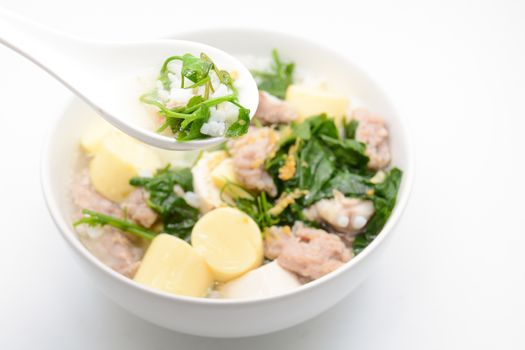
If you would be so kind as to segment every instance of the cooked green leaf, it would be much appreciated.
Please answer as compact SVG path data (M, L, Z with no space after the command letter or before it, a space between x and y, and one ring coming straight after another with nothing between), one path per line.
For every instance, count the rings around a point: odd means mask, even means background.
M293 83L293 75L295 64L290 62L286 63L281 60L276 49L273 49L272 54L273 62L269 71L251 71L258 83L258 88L261 90L266 91L272 95L282 99L284 99L288 86Z
M311 117L302 122L292 126L292 134L287 137L286 142L282 143L274 158L267 161L266 168L273 178L279 190L282 191L296 187L310 191L304 198L304 204L311 204L320 197L318 193L332 177L336 169L358 169L364 171L368 162L368 158L365 153L365 145L354 140L343 140L339 138L338 130L333 120L324 114ZM297 156L297 167L294 177L290 180L284 182L279 179L279 170L284 164L291 143L299 138L300 141ZM323 193L323 198L330 195Z
M135 224L127 220L122 219L111 216L87 209L82 210L83 217L77 221L73 224L75 227L82 224L85 224L93 227L98 226L103 226L107 225L116 228L134 235L145 239L152 240L156 235L156 233L141 226Z
M311 126L310 119L308 119L304 122L300 123L293 123L292 126L292 133L291 137L295 138L299 138L303 140L309 140L311 137Z
M238 137L247 133L249 126L250 122L250 118L249 116L250 110L242 107L239 108L239 112L237 120L227 129L225 136L228 137Z
M201 105L198 109L189 116L183 120L180 126L181 130L186 130L189 124L197 120L201 119L205 121L207 121L210 115L209 107L205 105Z
M402 176L402 171L397 168L393 168L389 173L383 182L376 185L374 194L371 198L374 204L375 212L362 233L356 236L352 246L354 253L357 254L360 252L374 240L381 231L391 214L395 206L398 192Z
M181 60L181 56L171 56L165 60L161 68L160 73L158 79L163 85L164 89L169 90L171 86L171 82L168 75L169 73L169 63L172 61L177 60Z
M149 193L148 205L158 213L164 226L164 231L168 233L184 239L188 239L193 226L198 219L199 210L191 206L181 197L175 193L174 188L177 184L185 191L192 191L192 176L190 168L172 169L168 167L158 170L153 177L136 177L131 179L130 185L142 187Z
M207 135L201 133L201 129L206 120L202 119L198 119L193 122L192 122L190 127L188 129L180 131L177 135L177 140L182 142L205 138Z
M331 149L340 165L345 165L357 169L366 169L369 159L365 152L366 150L366 144L350 139L341 140L337 138L329 137L325 135L321 135L321 138L327 146Z
M331 198L333 195L333 191L336 190L349 197L365 197L373 189L373 185L369 181L369 179L361 175L350 172L347 168L339 171L330 179L310 202L312 203L324 198Z
M380 183L375 186L375 195L379 197L384 198L392 207L395 203L402 176L402 171L397 168L392 168L389 172L384 181Z
M181 73L184 77L188 79L194 83L196 83L208 77L209 72L213 65L212 63L195 56L191 54L187 53L182 56L182 68Z
M203 60L211 63L213 69L217 75L221 83L227 86L230 90L234 92L234 94L237 94L237 90L234 86L233 83L234 81L229 72L228 72L224 70L220 70L213 62L209 56L202 52L200 56L202 60Z
M344 126L344 137L347 139L355 139L356 132L358 125L358 121L354 119L349 120L349 122L345 117Z
M276 218L278 221L278 225L283 226L288 226L292 227L296 221L301 221L304 225L316 228L320 226L315 222L306 219L303 212L304 206L298 203L292 203Z
M192 107L199 105L201 105L205 100L202 95L198 95L191 97L186 106L187 108Z
M278 224L279 220L271 216L268 212L273 205L267 198L265 192L261 192L258 196L253 199L243 198L236 198L235 202L235 206L240 210L244 212L250 216L258 225L262 229Z
M299 188L308 190L309 191L305 198L306 203L311 202L311 198L315 198L318 192L331 177L336 168L335 158L330 149L317 139L312 139L298 152L298 164L295 177L296 176L298 180Z

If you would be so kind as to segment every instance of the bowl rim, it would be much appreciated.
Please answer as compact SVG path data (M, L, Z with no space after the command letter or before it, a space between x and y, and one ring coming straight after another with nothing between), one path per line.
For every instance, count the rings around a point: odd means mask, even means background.
M402 134L400 138L406 149L406 167L403 171L402 188L398 196L396 205L388 221L374 240L362 251L343 266L320 278L303 285L293 290L273 296L242 299L220 299L183 296L172 294L144 286L120 274L104 264L92 254L81 243L71 225L66 219L59 207L56 196L53 192L50 179L51 169L51 150L54 136L60 129L60 122L64 117L67 110L78 98L74 97L69 99L62 111L61 115L52 123L47 133L41 155L40 174L41 186L47 208L62 237L73 251L89 263L93 264L100 272L144 294L176 302L210 306L251 305L270 302L280 299L284 299L307 293L309 290L317 288L362 263L388 236L399 221L405 209L412 190L414 179L414 159L412 141L404 118L400 115L388 96L370 75L357 66L347 55L313 40L301 36L280 31L247 26L208 26L203 28L178 32L170 37L176 38L187 35L195 35L221 31L228 32L242 31L244 33L249 32L253 34L267 34L283 37L287 41L297 41L310 46L314 46L321 50L344 60L361 75L365 77L372 86L383 95L392 110Z

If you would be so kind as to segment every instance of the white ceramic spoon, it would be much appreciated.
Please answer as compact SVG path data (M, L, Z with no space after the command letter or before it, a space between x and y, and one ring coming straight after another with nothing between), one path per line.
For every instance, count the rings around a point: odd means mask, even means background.
M250 109L250 117L252 117L258 105L258 92L256 84L247 68L232 56L216 48L195 42L179 40L158 40L121 43L88 41L70 36L32 22L8 11L0 9L0 42L24 56L45 70L94 108L106 120L127 134L153 146L174 150L186 150L207 148L224 141L223 136L194 141L178 142L172 137L164 136L154 132L153 128L148 126L152 118L138 101L140 94L148 91L139 91L132 87L141 73L150 68L160 69L163 62L169 56L190 53L198 56L202 51L212 58L220 69L235 70L239 73L236 83L239 88L239 100L242 105Z

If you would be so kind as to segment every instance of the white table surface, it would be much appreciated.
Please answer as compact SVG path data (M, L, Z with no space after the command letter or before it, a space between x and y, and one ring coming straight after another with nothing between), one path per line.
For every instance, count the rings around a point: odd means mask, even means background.
M225 1L143 1L132 4L117 1L1 0L0 5L62 30L93 38L129 39L164 36L179 30L216 25L243 25L270 27L310 37L338 47L381 83L409 123L416 149L416 182L411 201L395 235L381 270L335 308L304 324L270 335L241 339L207 339L175 333L144 322L109 302L91 283L73 261L45 209L39 185L39 154L46 131L71 94L40 70L5 48L0 47L0 94L1 98L0 159L0 349L265 349L525 349L525 231L523 227L525 188L525 105L525 3L518 1L395 1L353 1L341 8L342 1L323 1L300 11L284 1L241 2L240 9ZM21 145L22 138L33 142Z

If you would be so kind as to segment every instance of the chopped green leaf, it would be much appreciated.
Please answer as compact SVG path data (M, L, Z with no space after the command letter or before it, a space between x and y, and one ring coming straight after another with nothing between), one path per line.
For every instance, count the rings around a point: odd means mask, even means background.
M338 130L333 119L328 117L325 113L308 118L299 124L296 123L292 125L292 130L295 137L300 138L304 140L311 140L312 135L318 137L322 136L329 137L337 139L339 136Z
M308 203L312 202L312 199L316 197L317 193L331 177L336 168L336 160L330 149L317 139L312 139L299 151L298 162L299 165L296 171L296 177L298 178L299 188L308 190L309 192L305 197L305 202Z
M391 214L395 206L402 175L402 171L397 168L393 168L382 183L377 184L375 187L375 195L371 198L374 204L375 212L363 232L356 236L352 246L355 255L359 253L374 240L381 231Z
M322 188L310 202L314 202L326 198L331 198L333 195L333 191L336 190L349 197L356 197L361 198L369 194L373 187L368 178L361 175L350 172L348 169L344 169L337 172Z
M244 212L250 216L258 225L262 229L278 224L279 220L271 216L268 211L273 205L269 202L264 191L252 200L247 198L239 198L241 197L235 199L235 206L240 210Z
M170 62L176 60L181 60L181 56L171 56L165 60L161 68L160 73L158 79L163 85L164 89L169 90L171 86L171 82L168 75L169 73L169 69L168 67Z
M239 110L239 114L236 122L231 125L226 132L225 137L238 137L247 133L249 126L250 122L250 118L249 116L250 110L242 107Z
M286 143L282 143L274 158L267 161L266 168L272 176L277 186L280 191L289 190L298 187L309 191L304 200L304 204L310 204L319 199L318 193L334 174L336 169L357 169L363 172L368 162L368 158L365 153L365 145L353 140L341 140L334 120L322 114L307 119L301 123L292 125L292 135L286 139ZM278 175L280 169L284 164L291 143L297 139L301 140L297 155L297 168L293 178L285 182L281 181ZM323 197L329 196L326 192Z
M212 64L213 69L217 75L221 83L225 85L237 95L237 90L234 86L233 83L234 81L229 72L228 72L224 70L220 70L213 62L210 57L205 54L206 53L201 53L201 59L208 62Z
M190 128L189 126L189 130L185 130L181 131L177 134L177 140L180 141L187 141L205 138L207 136L203 134L200 131L203 125L206 121L206 119L204 119L200 118L192 122Z
M212 63L195 56L191 54L187 53L182 56L182 67L181 74L188 79L194 83L199 82L208 77L209 72L213 65Z
M289 85L293 83L293 74L295 66L293 62L286 63L281 60L276 49L273 49L272 54L273 62L268 72L258 71L252 71L252 73L258 82L258 86L259 90L267 91L268 93L281 99L285 98L286 91Z
M175 193L174 188L177 184L185 191L193 191L191 169L187 168L177 169L172 169L168 167L158 170L153 177L135 177L130 180L131 185L144 188L149 194L148 205L159 214L163 224L165 232L176 236L183 239L188 239L193 226L198 219L199 213L198 209L188 205L185 199Z
M206 100L200 95L195 95L197 96L193 96L188 102L186 106L187 108L196 106L201 104Z
M384 181L380 183L375 186L375 194L376 196L384 198L392 207L395 203L402 176L402 171L397 168L392 168L389 172Z
M181 126L180 124L181 129L185 130L188 126L191 123L199 119L202 119L203 121L207 121L210 116L210 112L209 107L205 104L201 104L200 107L189 116L182 121Z
M357 120L353 119L347 121L345 117L344 126L344 135L345 139L355 139L355 136L358 125L359 124Z
M90 210L86 209L82 210L83 217L74 223L75 227L82 224L86 224L93 227L98 226L103 226L107 225L116 228L134 235L145 239L152 240L156 235L156 233L147 229L143 227L126 220L114 217Z
M339 164L343 163L348 166L358 169L366 169L369 159L365 152L366 150L366 145L355 140L348 139L342 140L326 136L321 134L321 138L324 142L332 151L337 159Z

